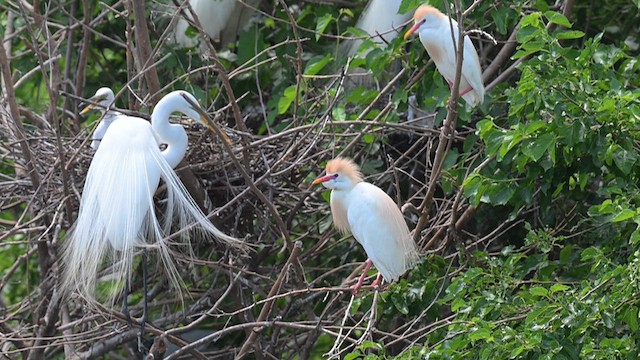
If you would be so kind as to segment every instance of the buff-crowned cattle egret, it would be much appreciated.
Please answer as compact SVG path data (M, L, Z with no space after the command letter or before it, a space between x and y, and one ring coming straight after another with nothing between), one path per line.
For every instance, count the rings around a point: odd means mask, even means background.
M180 278L169 250L166 238L170 233L173 220L177 220L181 229L194 223L206 233L228 244L237 245L242 243L217 229L201 211L173 170L185 155L188 143L187 135L182 125L169 123L169 116L174 112L180 112L195 120L203 122L202 118L185 97L197 104L195 97L184 91L175 91L162 98L154 108L150 123L142 118L116 113L106 130L89 168L82 195L78 218L71 235L67 241L64 256L65 277L63 285L65 290L76 290L88 300L92 300L97 271L105 257L110 254L114 273L112 278L130 280L134 254L137 249L157 249L170 281L177 287ZM168 195L163 225L157 219L153 198L161 178L165 182ZM184 245L189 246L187 235L183 235ZM160 145L166 145L165 149L161 151Z
M459 36L458 23L430 5L422 5L414 12L414 24L405 34L404 38L408 39L417 30L421 42L434 62L438 70L446 80L451 88L455 79L456 63L456 48ZM477 52L469 37L465 35L464 40L462 71L459 88L460 94L470 106L474 106L483 102L485 91L481 76L482 72ZM451 35L452 28L455 40Z
M375 265L380 273L372 285L377 286L380 282L380 274L388 283L396 280L415 265L418 259L416 247L403 216L394 201L382 190L376 186L362 180L362 175L359 168L352 160L339 157L328 162L326 166L326 175L314 180L313 184L322 184L331 190L330 203L334 226L343 233L351 232L356 240L363 246L368 257L363 274L352 288L355 294L360 287L371 265Z

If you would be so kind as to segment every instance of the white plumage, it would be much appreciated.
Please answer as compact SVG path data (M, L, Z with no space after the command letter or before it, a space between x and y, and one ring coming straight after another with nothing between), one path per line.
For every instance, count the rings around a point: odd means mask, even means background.
M422 5L414 13L414 25L405 35L405 39L418 30L421 42L436 65L438 70L446 80L451 88L455 78L456 60L456 48L459 36L458 23L443 14L439 10L428 5ZM464 45L463 54L462 73L459 88L460 94L470 106L474 106L483 102L485 91L481 76L482 72L477 52L469 37L465 36L463 40ZM454 38L452 37L451 27L453 27Z
M376 186L363 181L358 167L351 159L337 158L327 162L326 175L315 180L314 184L322 183L325 187L332 189L330 201L334 224L340 232L351 232L356 240L363 246L370 260L376 267L388 283L396 280L415 265L418 259L418 253L403 216L395 203L386 193ZM361 280L353 289L356 290L360 286Z
M65 250L65 274L64 287L68 290L75 289L88 299L92 299L96 274L105 257L110 254L113 267L113 277L117 279L129 278L136 248L157 249L170 281L178 287L180 277L176 269L165 237L171 233L171 226L174 219L181 229L196 222L199 229L229 244L238 245L239 241L221 232L206 218L173 170L186 153L188 138L182 126L168 123L171 112L180 112L201 122L200 116L182 96L187 96L195 103L193 96L183 91L174 91L163 98L154 108L151 123L141 118L117 114L107 129L91 163L83 191L78 218ZM159 222L154 206L153 196L162 177L167 189L167 202L163 225ZM190 250L188 238L186 234L180 237L183 246ZM165 144L167 149L160 151L160 144Z
M411 18L411 14L401 14L397 13L403 0L370 0L356 23L356 28L363 30L372 36L372 40L382 45L385 42L377 35L379 34L388 42L394 40L399 34L398 30L394 30L400 27ZM362 42L362 40L351 40L345 43L346 51L346 55L353 56Z
M91 103L82 110L80 114L83 115L93 109L97 106L102 115L100 121L96 127L92 135L92 141L90 146L95 150L97 150L103 137L111 123L121 114L114 110L110 109L113 104L115 97L113 91L107 87L103 87L97 90L96 94L89 99ZM97 102L97 105L92 104Z
M188 0L193 10L196 14L204 30L211 38L214 42L223 44L234 41L242 29L246 28L250 18L254 14L254 10L244 4L245 2L250 5L255 5L259 2L255 0L237 1L239 0ZM176 42L182 47L192 47L197 44L196 37L191 37L187 36L186 32L189 26L188 22L184 19L180 19L177 24L175 30ZM189 16L188 10L186 15Z

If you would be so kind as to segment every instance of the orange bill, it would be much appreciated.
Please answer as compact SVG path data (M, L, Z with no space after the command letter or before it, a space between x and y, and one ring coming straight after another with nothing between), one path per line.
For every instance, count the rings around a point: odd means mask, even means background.
M314 185L316 185L330 180L334 178L334 177L330 175L327 175L323 176L314 180L312 183Z
M425 20L424 19L416 23L405 33L404 38L406 41L419 27L423 24Z

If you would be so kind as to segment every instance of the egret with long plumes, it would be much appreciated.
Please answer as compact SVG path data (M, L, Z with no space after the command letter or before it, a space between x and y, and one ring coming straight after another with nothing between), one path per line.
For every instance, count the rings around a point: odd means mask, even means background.
M368 257L363 274L352 288L355 293L361 286L367 273L371 266L375 265L379 272L378 276L372 285L376 286L380 284L380 274L388 282L394 282L417 263L419 257L415 245L403 216L394 201L382 190L378 187L362 180L362 175L359 168L352 160L339 157L328 162L326 166L326 175L314 180L313 184L322 184L331 190L330 203L334 226L342 233L351 232L356 240L363 246Z
M89 104L79 114L84 115L94 108L98 108L102 115L100 121L93 132L91 146L96 151L110 124L120 116L123 116L118 112L111 109L115 99L113 91L107 87L101 87L89 100Z
M430 5L422 5L414 12L414 24L405 34L404 38L408 39L413 33L417 31L422 44L451 89L455 78L456 66L456 51L459 35L458 23ZM464 44L463 51L462 70L459 88L459 93L469 105L474 106L483 102L485 91L481 76L482 72L477 52L469 37L465 36L463 40ZM452 38L452 29L454 34Z
M131 269L136 249L156 249L170 281L178 289L180 278L171 255L167 238L171 231L173 220L182 229L192 224L203 233L233 246L242 246L241 242L217 229L198 207L173 169L184 157L188 143L187 134L181 125L169 123L169 116L175 111L206 124L202 117L185 98L189 98L194 105L198 103L192 95L184 91L174 91L162 98L154 108L150 123L144 119L118 113L106 130L89 168L82 195L78 218L66 245L64 257L65 276L63 286L65 290L76 290L88 300L93 300L97 271L108 254L113 268L111 278L127 280L130 284ZM161 225L154 206L153 197L161 179L165 182L167 194L166 208ZM182 231L179 244L191 250L186 231ZM167 146L164 150L160 150L161 145Z

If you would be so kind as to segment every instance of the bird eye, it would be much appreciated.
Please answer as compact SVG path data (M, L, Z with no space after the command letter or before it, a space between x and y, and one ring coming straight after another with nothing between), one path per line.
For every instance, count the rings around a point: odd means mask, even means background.
M333 180L334 179L338 178L339 174L334 174L333 176Z

